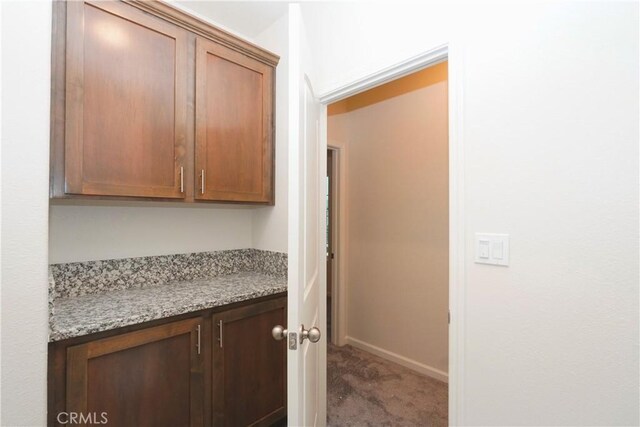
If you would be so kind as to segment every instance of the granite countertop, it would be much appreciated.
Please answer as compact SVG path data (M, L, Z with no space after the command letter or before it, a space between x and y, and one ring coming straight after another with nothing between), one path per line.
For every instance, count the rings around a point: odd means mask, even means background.
M49 342L56 341L103 331L186 313L197 311L284 292L287 290L287 279L283 277L275 277L262 273L250 272L239 273L219 276L207 279L197 279L141 288L119 290L104 293L57 299L53 303L53 315L50 320Z

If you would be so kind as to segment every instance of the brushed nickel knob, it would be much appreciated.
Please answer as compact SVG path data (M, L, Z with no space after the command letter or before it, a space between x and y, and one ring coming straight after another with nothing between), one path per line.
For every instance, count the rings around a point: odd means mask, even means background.
M313 327L308 330L304 330L304 325L302 325L302 331L300 339L301 344L304 340L305 339L309 339L310 342L315 343L319 341L321 337L321 333L319 329L317 327Z
M273 327L272 331L272 335L274 339L279 341L280 340L284 339L286 336L288 331L281 326L281 325L277 325Z
M319 329L317 327L313 327L307 332L307 336L310 341L310 342L315 343L319 341L321 337L321 333Z

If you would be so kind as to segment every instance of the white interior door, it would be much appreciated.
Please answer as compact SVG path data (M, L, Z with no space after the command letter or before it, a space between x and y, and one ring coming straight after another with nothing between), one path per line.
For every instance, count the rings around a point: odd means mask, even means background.
M315 97L309 76L312 69L312 63L304 32L304 25L298 4L290 4L289 9L289 147L289 220L288 347L288 424L294 426L321 426L326 424L326 305L325 210L326 190L323 185L326 172L326 145L320 137L320 119L326 109ZM314 343L308 339L300 340L304 333L314 327L320 329L321 339Z

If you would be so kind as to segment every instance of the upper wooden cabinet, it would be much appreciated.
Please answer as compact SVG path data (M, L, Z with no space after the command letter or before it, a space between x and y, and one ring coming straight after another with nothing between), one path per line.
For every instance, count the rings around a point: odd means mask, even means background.
M196 169L200 175L200 191L196 194L197 199L212 200L270 202L273 198L272 172L273 156L272 125L272 93L273 69L265 64L250 58L221 45L198 37L196 48L196 144L195 159Z
M51 198L149 198L169 200L274 204L273 92L275 68L278 58L272 54L209 25L162 2L150 1L86 1L54 2L51 188Z
M68 2L67 7L65 169L66 192L71 194L184 198L181 173L184 169L186 137L187 95L186 91L188 67L187 56L187 34L184 30L129 6L114 2Z

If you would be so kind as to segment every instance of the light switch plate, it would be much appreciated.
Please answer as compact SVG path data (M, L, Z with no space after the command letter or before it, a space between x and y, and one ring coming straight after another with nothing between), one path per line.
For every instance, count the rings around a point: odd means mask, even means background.
M475 233L475 262L477 263L494 265L507 266L509 265L509 234L481 233Z

